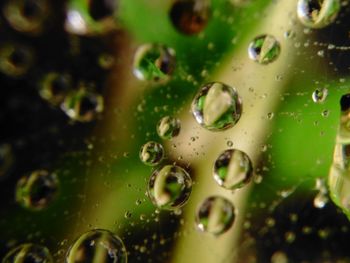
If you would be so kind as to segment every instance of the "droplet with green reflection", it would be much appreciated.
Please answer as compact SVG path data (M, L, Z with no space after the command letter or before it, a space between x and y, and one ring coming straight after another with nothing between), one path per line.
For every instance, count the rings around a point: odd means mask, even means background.
M162 145L156 142L150 141L143 145L140 150L139 155L141 161L145 164L150 166L154 166L159 164L162 160L164 156L164 149Z
M276 60L280 54L281 50L281 48L280 44L276 39L276 38L270 35L260 35L253 39L249 45L248 50L249 57L253 60L260 64L266 65Z
M180 120L174 117L170 116L165 116L158 122L157 127L157 133L159 137L165 140L170 140L175 137L180 133L181 125Z

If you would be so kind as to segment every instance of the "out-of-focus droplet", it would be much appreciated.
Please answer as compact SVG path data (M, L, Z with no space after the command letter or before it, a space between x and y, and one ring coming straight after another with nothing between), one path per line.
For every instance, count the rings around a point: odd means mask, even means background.
M127 252L123 242L118 236L107 230L97 229L83 234L77 239L69 249L66 256L66 263L94 262L105 263L115 262L118 263L127 263Z
M8 43L0 46L0 71L5 74L11 77L19 77L25 74L33 64L34 56L32 50L24 46L14 43Z
M46 74L42 79L39 84L39 92L40 96L51 104L55 106L57 106L61 104L72 87L72 80L70 76L71 75L56 73L58 72L53 72Z
M139 154L140 160L145 164L150 166L154 166L159 164L162 160L164 156L164 150L162 145L156 142L150 141L152 142L148 142L141 147Z
M37 211L42 210L48 207L57 196L58 192L59 184L56 174L47 172L46 170L38 170L31 173L30 175L22 177L18 182L16 188L16 201L23 207L28 209Z
M48 0L7 0L7 1L3 8L3 13L5 18L12 28L20 32L29 34L36 35L40 34L44 30L51 12L50 5Z
M227 189L234 190L240 188L244 186L251 181L253 174L252 162L246 153L236 149L229 149L220 154L216 160L214 166L214 170L213 175L216 182L221 186Z
M24 262L43 263L53 263L53 260L49 250L46 247L39 245L29 243L27 244L22 244L11 250L6 254L2 261L2 263L20 263Z
M310 28L322 28L327 26L334 22L340 10L341 6L340 0L299 0L297 7L297 12L299 19L301 23Z
M191 108L193 115L198 123L203 127L209 130L214 131L220 131L228 129L232 127L237 123L241 116L242 108L242 102L235 88L233 88L225 84L217 82L214 82L204 85L198 92L193 100Z
M192 180L189 174L182 168L178 166L174 165L166 165L158 169L153 172L149 180L148 187L148 194L153 204L162 209L169 210L175 210L183 206L187 201L191 193L192 187Z
M169 13L170 19L175 28L180 32L184 34L189 35L197 34L204 30L210 18L211 14L211 5L210 0L175 0L173 3Z
M67 6L65 26L66 31L73 34L82 35L99 35L107 33L112 31L118 29L117 15L118 7L118 0L115 1L111 0L91 0L87 1L73 0L69 0Z
M113 55L107 53L103 53L99 55L98 59L98 63L100 67L106 70L108 70L112 68L114 66L115 60L113 56Z
M269 35L260 35L253 39L248 48L248 53L250 58L260 64L266 65L276 60L280 54L281 50L281 47L279 42L273 36Z
M210 233L215 235L219 235L227 231L232 225L234 221L235 217L235 213L233 205L230 201L223 197L217 196L211 196L203 201L198 208L195 220L196 220L196 224L199 230Z
M133 72L136 77L141 80L146 81L150 81L159 82L163 83L169 80L175 68L175 52L174 50L163 45L157 44L144 44L139 47L136 51L134 57L133 68Z
M98 114L102 113L104 106L104 102L103 97L95 92L90 91L83 89L78 90L74 91L67 95L64 101L61 106L62 110L73 120L81 122L89 122L95 119Z
M13 166L15 157L14 156L13 151L11 145L7 144L1 144L0 147L0 181L4 179L8 174Z
M289 262L288 259L287 255L282 251L276 251L271 257L271 263L287 263Z
M324 88L320 89L316 89L312 94L312 98L315 103L323 103L326 99L328 95L328 90L327 88Z
M170 116L166 116L162 118L161 119L157 125L157 133L159 137L165 140L170 140L175 137L180 133L181 125L180 120L174 117Z

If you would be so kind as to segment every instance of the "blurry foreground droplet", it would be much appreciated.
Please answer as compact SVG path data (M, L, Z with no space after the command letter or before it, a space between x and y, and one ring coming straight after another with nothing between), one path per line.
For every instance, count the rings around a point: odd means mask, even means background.
M53 72L46 74L42 79L39 84L39 93L42 98L46 100L51 104L56 106L62 103L69 91L71 90L72 86L72 80L70 76L71 75L56 73L58 72Z
M242 187L249 183L252 178L253 174L252 162L246 153L236 149L229 149L220 154L215 162L214 167L214 178L217 183L221 186L225 188L230 190L234 190Z
M148 187L148 194L153 204L160 208L167 210L174 210L179 208L184 205L187 201L190 195L192 188L192 180L189 174L182 168L178 166L174 165L166 165L158 169L153 172L149 180Z
M118 236L107 230L98 229L96 230L92 230L80 236L69 249L66 256L66 263L85 263L89 262L108 263L112 262L119 263L127 263L127 252L123 242Z
M159 81L164 82L169 80L174 70L175 66L175 52L173 49L166 47L162 45L154 44L144 44L139 47L136 51L134 56L133 69L134 74L138 79L148 81Z
M56 174L47 172L46 170L38 170L33 172L28 176L22 177L18 182L16 188L16 200L19 204L25 208L32 210L41 210L47 208L57 196L59 184Z
M52 257L49 251L46 247L39 245L32 244L28 243L29 244L22 244L8 252L4 258L3 257L2 263L52 263L53 261Z
M207 232L215 235L219 235L227 231L232 225L234 221L235 217L235 213L234 208L231 202L223 197L217 196L213 196L204 200L199 207L195 218L198 229L204 232Z
M160 138L167 140L169 140L175 137L179 134L181 128L181 124L179 119L169 116L165 116L158 122L157 127L157 133Z
M237 123L241 116L242 108L242 102L235 89L225 84L217 82L213 82L205 85L199 91L195 97L192 103L191 110L192 108L192 113L198 123L203 127L209 130L214 131L218 131L225 130L232 127Z
M326 99L328 95L328 89L324 88L322 89L317 89L313 92L312 97L313 101L316 103L323 103Z
M32 66L34 57L33 56L32 50L24 46L17 44L13 43L9 43L0 46L0 71L5 74L11 77L19 77L25 74L29 69Z
M281 52L281 48L279 43L273 36L267 35L262 35L253 39L248 48L248 53L250 58L260 64L264 64L265 65L270 63L276 60Z
M160 163L162 160L164 156L164 150L162 145L156 142L150 141L152 142L148 142L141 147L139 154L140 160L145 164L150 166L154 166Z
M175 0L173 3L169 13L170 19L176 29L181 33L189 35L196 34L202 31L206 26L211 15L210 0Z
M327 26L333 22L336 18L340 10L341 6L340 0L299 0L297 7L297 13L300 21L306 26L312 28L322 28Z

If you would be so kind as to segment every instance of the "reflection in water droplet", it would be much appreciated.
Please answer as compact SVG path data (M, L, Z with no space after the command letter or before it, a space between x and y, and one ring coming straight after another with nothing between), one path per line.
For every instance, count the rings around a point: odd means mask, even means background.
M157 127L157 133L160 138L167 140L169 140L175 137L180 133L181 125L180 120L176 118L169 116L165 116L158 122Z
M182 168L178 166L174 165L166 165L158 169L153 172L149 180L148 187L148 194L153 204L160 208L168 210L175 210L183 206L187 201L190 195L192 188L192 180L189 174Z
M81 90L72 91L65 99L61 106L62 110L73 120L81 122L89 122L95 119L99 113L103 112L104 105L104 101L102 96L94 92L88 91L83 89L79 89Z
M72 80L70 76L71 75L56 73L58 72L52 72L47 74L42 78L42 79L39 84L39 93L42 98L46 100L53 105L57 106L62 103L66 96L69 91L71 90L72 86Z
M156 81L165 82L169 80L174 70L175 66L175 51L172 49L162 45L154 44L144 44L138 48L134 55L133 70L134 74L138 79L148 81Z
M150 166L154 166L160 163L162 160L164 156L164 150L162 145L156 142L150 141L152 142L148 142L141 147L139 154L140 160L145 164Z
M323 103L326 99L328 95L328 89L324 88L322 89L317 89L313 92L312 97L313 101L316 103Z
M248 48L248 53L250 58L260 64L264 64L265 65L270 63L276 60L280 54L281 50L280 44L273 36L267 35L261 35L253 39Z
M52 263L53 261L52 257L49 251L46 247L39 245L33 244L27 243L29 244L24 244L20 245L8 252L4 258L3 257L2 263L20 263L24 262L43 263Z
M197 211L196 218L195 218L198 229L204 232L207 232L215 235L219 235L227 231L232 225L234 221L235 217L235 213L234 208L231 202L223 197L217 196L213 196L204 200L200 205Z
M50 173L45 170L38 170L33 172L28 176L22 177L18 182L16 186L16 200L19 204L25 208L38 211L47 208L57 196L58 192L59 183L56 174Z
M239 150L235 149L229 149L220 154L215 162L214 167L214 178L217 183L221 186L227 189L234 190L242 187L249 183L252 178L253 174L253 170L251 161L247 154Z
M172 23L177 30L182 33L187 35L191 35L199 33L204 30L206 26L211 15L210 0L175 0L170 10L169 16Z
M241 116L242 108L242 102L235 89L225 84L217 82L213 82L207 84L200 89L193 100L191 108L193 115L198 123L203 127L209 130L214 131L218 131L225 130L232 127L237 123Z
M98 229L96 230L92 230L80 236L69 249L66 256L66 263L94 262L103 263L115 262L120 263L127 263L127 252L123 242L119 237L107 230Z
M339 11L341 7L340 0L299 0L297 7L297 12L299 19L301 23L308 27L313 28L321 28L325 27L334 22L337 17Z

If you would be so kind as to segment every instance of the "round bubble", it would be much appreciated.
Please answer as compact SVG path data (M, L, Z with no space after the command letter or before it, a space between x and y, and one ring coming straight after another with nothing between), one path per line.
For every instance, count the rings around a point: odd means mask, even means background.
M169 13L170 19L173 25L179 32L184 34L189 35L197 34L204 30L210 18L211 14L211 5L210 0L175 0L172 5Z
M266 65L276 60L280 54L281 50L280 43L273 36L269 35L260 35L253 39L249 45L248 50L249 57L253 60L260 64Z
M0 71L5 74L11 77L20 77L27 73L27 72L32 65L34 58L32 50L25 46L14 43L8 43L0 46Z
M22 177L18 182L16 186L16 200L19 204L25 208L32 210L42 210L48 207L56 198L58 193L59 183L56 174L47 172L46 170L38 170L31 173L30 175Z
M203 201L198 208L197 213L195 218L196 224L199 230L215 235L219 235L227 231L232 225L235 219L235 213L234 208L231 202L225 198L218 196L211 196Z
M12 147L8 144L1 144L0 147L0 181L4 179L8 175L10 171L13 166L14 162L14 156Z
M315 103L321 103L325 102L326 99L328 95L328 89L324 88L320 89L316 89L312 94L312 98Z
M69 249L66 256L66 263L80 263L87 262L110 263L112 262L117 263L127 263L127 252L123 242L118 236L107 230L97 229L96 230L92 230L85 233L78 238Z
M68 93L72 88L72 79L70 75L57 73L58 72L52 72L47 74L46 74L42 79L39 84L39 92L40 96L51 104L56 106L62 103Z
M217 82L213 82L205 85L198 92L193 100L191 108L193 115L198 123L203 127L211 131L220 131L228 129L232 127L237 123L241 116L242 108L242 102L235 88L233 88L225 84Z
M7 2L3 8L3 12L4 16L13 29L17 30L17 31L34 35L38 35L44 30L51 11L48 0L7 0Z
M166 116L162 118L161 119L157 125L157 133L159 137L165 140L170 140L175 137L180 133L181 125L181 124L180 120L171 116Z
M191 193L192 187L192 180L189 174L182 168L178 166L174 165L166 165L158 169L153 172L149 180L148 187L148 194L153 204L162 209L169 210L175 210L183 206L187 201Z
M224 188L228 189L233 190L240 188L244 186L252 180L253 174L252 162L247 154L239 150L235 149L229 149L220 154L216 160L214 164L214 173L213 171L214 178L217 183Z
M150 166L154 166L160 163L162 160L164 156L164 150L162 145L156 142L151 141L149 142L148 142L141 147L139 154L140 160L145 164Z
M73 91L66 96L64 101L61 105L62 110L73 120L81 122L89 122L95 119L103 111L104 107L104 102L103 97L95 92L90 91L83 89Z
M310 28L323 28L329 25L334 22L337 17L340 10L341 6L340 0L298 0L297 11L298 17L302 24Z
M2 263L23 263L27 262L40 263L52 263L53 261L52 257L49 251L46 247L39 245L28 243L29 244L24 244L20 245L8 252L5 256L2 261Z
M144 81L165 82L169 80L175 68L175 52L174 50L163 45L157 44L144 44L139 47L136 51L134 57L133 68L133 72L135 76L139 79Z

